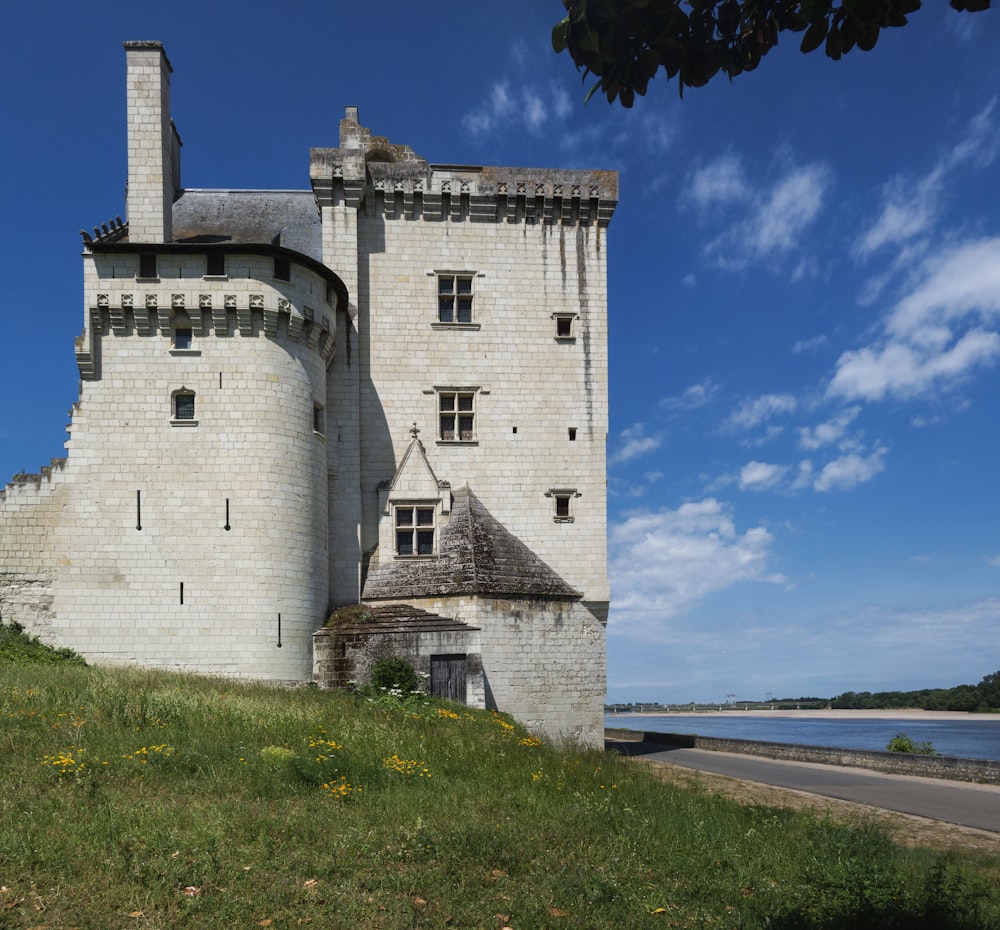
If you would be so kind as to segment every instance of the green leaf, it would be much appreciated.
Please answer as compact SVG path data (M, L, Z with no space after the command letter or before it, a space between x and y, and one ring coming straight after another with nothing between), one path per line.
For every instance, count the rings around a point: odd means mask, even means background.
M875 23L869 23L866 28L861 30L857 37L857 47L864 51L870 51L876 46L880 31L879 26Z
M551 39L553 48L556 53L561 53L566 49L569 30L569 18L568 16L553 27Z
M586 95L584 100L584 104L587 104L591 98L597 91L601 86L601 81L597 81L590 89Z
M829 33L827 37L825 51L826 55L833 60L840 60L842 53L842 43L841 36L835 26Z
M808 53L817 49L827 37L828 26L825 17L813 23L804 34L800 47L801 52Z

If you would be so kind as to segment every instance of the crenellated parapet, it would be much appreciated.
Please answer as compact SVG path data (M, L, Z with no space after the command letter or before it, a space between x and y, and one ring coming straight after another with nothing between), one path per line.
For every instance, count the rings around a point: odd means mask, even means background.
M422 216L432 220L450 219L500 223L538 223L572 225L608 225L617 205L617 173L604 171L543 171L528 169L487 167L433 166L424 169L408 164L369 162L365 177L350 177L343 162L330 157L341 150L313 150L313 189L320 206L362 207L370 215L380 214L411 219Z
M49 466L42 466L38 473L18 473L13 476L0 491L0 506L10 505L19 500L25 500L29 503L33 503L37 498L38 493L50 488L66 468L67 458L52 458Z
M229 250L223 257L224 274L206 274L206 255L162 247L155 252L155 274L142 277L140 253L130 250L93 248L87 257L85 296L86 315L84 332L76 340L75 350L81 377L88 381L99 377L96 337L101 334L172 337L178 328L189 329L193 337L221 336L264 337L306 345L329 366L335 353L335 314L344 301L344 285L324 267L302 255L287 260L288 250L262 249L258 254Z
M618 202L618 174L613 171L515 168L429 164L406 146L392 144L357 123L357 108L349 107L340 127L341 145L337 148L313 148L310 152L310 173L314 194L321 207L343 206L354 209L362 206L369 215L439 220L450 219L500 223L534 223L607 226Z

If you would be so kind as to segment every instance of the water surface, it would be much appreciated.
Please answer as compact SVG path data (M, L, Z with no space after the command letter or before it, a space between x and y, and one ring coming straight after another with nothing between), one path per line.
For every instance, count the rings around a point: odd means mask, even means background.
M766 741L862 750L884 750L894 735L904 732L916 742L931 742L938 754L974 759L1000 760L1000 715L956 715L954 719L873 718L863 717L840 719L755 716L735 711L721 715L691 714L649 715L631 714L605 715L605 726L645 731Z

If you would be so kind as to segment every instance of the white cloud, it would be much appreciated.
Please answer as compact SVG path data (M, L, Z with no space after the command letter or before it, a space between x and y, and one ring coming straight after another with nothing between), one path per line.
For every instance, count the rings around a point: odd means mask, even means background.
M942 170L937 168L920 181L910 183L896 178L887 185L884 195L884 203L881 214L862 236L855 249L860 256L865 257L885 245L901 243L913 238L931 227L936 220L942 185Z
M737 409L727 418L726 425L731 429L747 430L756 426L760 423L777 416L788 414L794 412L798 405L798 400L791 394L766 394L758 397L743 401Z
M742 467L739 478L739 485L742 490L751 490L755 491L769 489L774 487L781 482L788 470L788 466L783 466L755 461L751 461Z
M799 429L799 444L801 448L808 450L815 450L838 441L845 435L847 429L860 413L861 408L857 405L847 408L825 422L820 424L813 428L804 427Z
M676 117L672 118L660 109L642 111L640 122L640 129L632 135L642 139L645 146L649 151L655 154L662 154L672 147L678 132L679 125Z
M918 607L860 602L828 614L812 612L809 622L784 617L769 602L766 618L749 611L733 623L730 611L695 610L658 624L652 618L639 628L644 637L633 636L641 619L626 614L621 623L613 605L609 630L609 686L619 700L635 700L637 687L642 699L670 701L723 700L726 691L761 700L769 689L783 695L809 693L828 697L847 691L949 687L963 682L972 684L997 666L970 664L970 657L980 656L985 664L1000 648L1000 598Z
M909 338L924 326L947 324L968 316L984 321L1000 311L1000 237L989 237L963 243L927 259L919 270L923 281L898 302L889 317L886 328L894 338Z
M531 85L515 86L509 79L505 78L492 85L485 98L479 105L463 117L462 123L466 131L478 142L483 142L511 130L524 130L536 136L544 135L551 126L564 123L572 115L573 105L566 91L554 83L543 89Z
M510 91L508 82L502 80L492 86L485 101L475 110L463 117L463 124L468 132L475 138L480 140L495 133L501 126L511 120L516 111L516 107Z
M619 435L622 445L608 459L608 465L625 463L658 448L662 442L661 438L645 435L645 424L639 423L621 431Z
M880 444L868 456L853 452L842 456L825 465L813 484L814 489L821 492L833 490L846 490L871 479L885 468L884 459L888 449Z
M884 187L879 215L863 233L854 247L856 254L865 259L884 246L897 246L931 230L940 217L946 196L947 183L959 175L956 169L969 164L984 168L993 162L1000 150L1000 131L993 116L996 103L995 97L970 121L964 135L951 149L944 153L924 176L917 178L900 175L891 179Z
M989 364L1000 354L1000 335L975 328L945 351L926 351L897 342L891 342L879 347L846 352L837 361L837 368L828 388L830 394L850 399L881 400L890 395L905 398L917 396L933 389L951 386L977 366Z
M750 191L740 159L732 155L725 155L717 158L695 171L687 181L681 193L681 202L691 204L701 211L722 204L743 202L750 197Z
M822 166L814 165L794 171L774 186L769 197L758 211L754 224L756 232L755 249L758 255L764 255L773 251L789 249L797 243L800 233L818 215L828 181L827 172Z
M1000 312L1000 236L960 243L937 254L926 257L916 271L915 282L887 315L883 338L868 346L842 353L828 387L828 394L849 399L880 400L889 396L907 398L956 386L976 368L991 364L1000 354L1000 336L989 327Z
M760 447L772 443L785 432L785 427L777 424L769 424L763 434L752 438L745 438L740 441L741 446L747 448Z
M800 245L805 230L819 215L830 180L830 173L824 165L815 164L791 169L763 193L753 198L743 219L729 224L724 232L703 249L707 258L719 267L731 270L740 270L750 263L772 255L791 252ZM799 264L799 270L807 267Z
M569 95L564 89L556 85L551 86L552 105L554 113L558 120L563 121L567 119L573 111L573 104Z
M532 91L526 89L523 93L523 116L525 124L530 132L538 134L544 126L548 118L548 110L541 97Z
M663 398L659 403L662 408L674 411L688 411L698 409L711 402L719 392L720 386L709 378L701 382L691 385L684 390L681 395Z
M707 595L743 581L784 582L783 577L769 573L773 541L772 533L760 526L738 533L728 507L711 497L698 502L684 504L676 510L634 513L610 528L609 572L612 586L613 624L620 633L624 629L639 635L656 635L664 620L689 610Z
M811 459L804 459L799 462L797 475L791 486L792 490L801 490L812 485L813 481L814 469Z

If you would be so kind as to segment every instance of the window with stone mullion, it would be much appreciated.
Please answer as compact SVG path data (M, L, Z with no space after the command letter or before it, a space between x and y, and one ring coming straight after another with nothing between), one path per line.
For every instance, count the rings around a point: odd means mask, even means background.
M442 323L472 323L472 311L473 291L471 275L439 275L438 280L439 288L438 321Z
M442 392L439 396L440 426L440 439L447 441L472 441L475 435L474 430L474 392Z
M395 508L396 554L402 556L434 554L434 507L403 506Z

